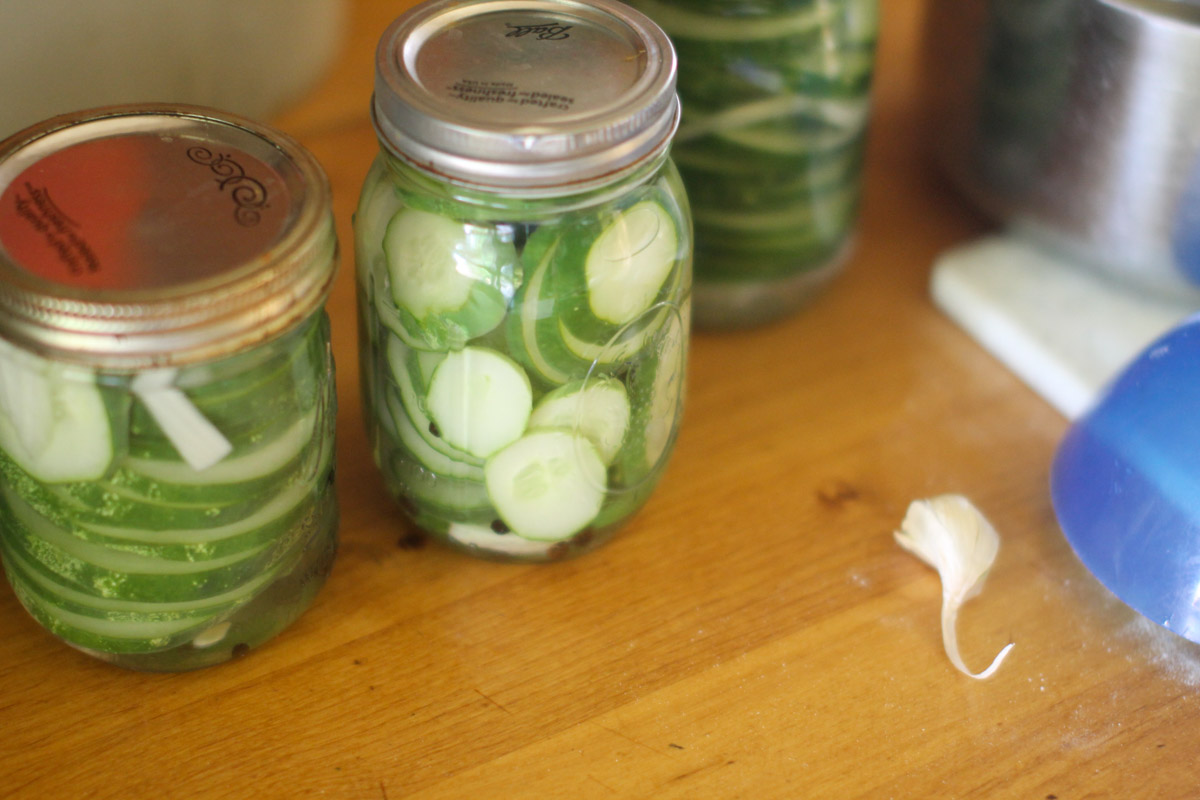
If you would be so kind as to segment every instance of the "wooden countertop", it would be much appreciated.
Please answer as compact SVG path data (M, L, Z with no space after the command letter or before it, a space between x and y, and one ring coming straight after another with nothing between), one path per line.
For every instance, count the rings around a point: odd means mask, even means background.
M925 280L935 254L984 230L922 160L916 80L924 0L886 0L860 245L844 276L805 312L762 331L695 335L686 418L676 453L656 496L615 541L591 556L547 567L488 564L436 547L400 548L403 530L367 455L357 389L350 215L375 144L366 115L375 40L404 3L358 0L345 53L328 79L276 124L309 145L331 174L345 259L331 304L340 396L338 460L343 546L331 579L310 611L275 641L231 665L183 675L138 674L111 668L56 643L25 615L7 588L0 590L0 795L12 798L792 798L1180 798L1200 796L1194 763L1200 750L1199 649L1141 623L1082 570L1057 529L1047 493L1048 465L1066 422L931 306ZM992 680L974 682L954 670L941 649L938 575L894 544L892 534L911 500L945 492L963 492L990 517L1003 541L986 589L964 608L958 628L967 663L979 669L1010 639L1017 646Z

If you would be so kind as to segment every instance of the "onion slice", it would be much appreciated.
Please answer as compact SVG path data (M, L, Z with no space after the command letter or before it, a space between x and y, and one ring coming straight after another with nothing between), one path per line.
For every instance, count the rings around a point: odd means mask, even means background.
M1011 642L1002 649L987 668L977 673L971 672L962 660L957 641L956 622L959 609L967 600L978 594L999 549L999 537L994 528L970 501L961 495L948 494L911 502L899 529L894 534L896 542L938 571L942 583L943 597L941 616L943 643L947 656L957 669L971 678L986 679L994 673L1013 646Z
M181 457L198 473L219 462L233 450L232 445L218 429L197 409L183 392L173 385L178 371L172 367L144 371L135 376L130 389L144 405Z

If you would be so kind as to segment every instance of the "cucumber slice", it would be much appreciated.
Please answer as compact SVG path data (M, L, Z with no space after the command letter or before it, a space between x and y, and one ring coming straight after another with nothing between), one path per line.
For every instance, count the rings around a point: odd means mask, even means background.
M289 528L301 521L306 513L305 503L312 497L312 486L297 482L273 497L257 509L239 519L210 527L190 528L145 528L93 523L78 523L73 531L79 538L111 548L168 560L185 560L195 562L222 558L253 550L262 545L278 541L285 536Z
M621 467L622 483L631 487L646 478L667 454L673 442L682 410L685 387L686 344L691 302L686 302L678 314L672 314L655 343L657 358L640 363L630 377L628 387L633 415L630 432L618 458Z
M580 381L563 386L543 396L529 419L529 430L552 429L566 429L585 436L595 447L603 463L609 465L620 449L629 426L630 416L630 403L624 384L613 378L602 377L597 379Z
M658 202L647 200L638 203L618 215L601 233L588 251L585 268L590 308L599 319L618 325L623 325L633 320L650 307L676 263L679 241L674 221L665 208Z
M374 270L384 268L383 241L388 223L403 206L401 197L388 178L386 166L377 162L371 169L364 183L364 190L361 195L353 219L355 242L356 271L359 282L365 284L367 276Z
M173 503L129 491L121 487L101 482L94 484L53 485L31 492L24 486L15 487L25 501L45 517L66 522L151 530L208 529L237 522L267 504L286 484L281 481L279 485L246 493L242 499L229 498L226 502L201 502Z
M590 372L609 372L636 358L642 350L653 338L673 311L678 296L682 288L683 270L675 269L669 282L660 295L666 299L656 303L639 316L616 331L605 341L595 342L577 335L571 329L566 318L558 318L558 326L561 340L569 352L591 365Z
M588 245L582 266L583 296L587 297L587 309L602 323L619 327L637 318L654 303L677 262L680 239L673 217L658 200L648 199L636 203L611 218ZM577 266L568 263L562 266L563 274L573 279ZM568 289L563 295L570 296L574 293Z
M486 525L454 522L448 525L445 535L450 541L471 551L478 552L486 557L496 555L518 557L538 557L546 555L553 543L532 540L509 533L499 533Z
M113 432L105 402L92 374L84 370L57 364L22 351L0 340L0 447L25 471L43 482L96 480L106 474L114 458Z
M23 607L51 633L77 646L107 653L119 654L152 652L168 648L187 639L208 625L208 619L187 617L170 620L110 620L83 615L56 605L39 594L10 570L10 582Z
M512 359L494 350L480 347L467 347L460 351L448 354L433 373L426 399L430 417L438 427L441 436L453 446L479 457L486 458L517 439L525 430L532 408L532 389L528 376Z
M703 297L715 320L724 307L730 318L749 325L777 314L757 303L760 319L743 310L726 289L733 281L751 283L795 277L829 266L851 238L866 130L871 109L869 96L878 28L878 0L752 4L704 0L630 0L665 28L676 47L683 118L672 149L693 210L696 276L701 283L711 284ZM777 297L769 306L795 304Z
M401 404L411 423L413 429L428 446L455 461L482 466L484 460L452 445L436 433L437 427L425 410L425 397L433 371L444 359L446 354L413 350L404 345L397 336L389 335L386 347L389 371L398 390Z
M535 265L529 272L527 281L518 292L514 313L510 315L507 327L508 348L541 383L556 387L592 374L616 371L633 359L656 333L669 311L668 306L682 289L684 270L673 260L669 274L658 290L658 296L666 299L649 307L624 326L616 326L597 319L587 308L582 263L591 240L581 224L540 227L530 238L522 257Z
M483 523L490 522L496 515L482 480L475 480L435 474L401 454L396 454L389 462L391 469L391 476L398 485L401 493L417 507L417 512L445 520Z
M320 470L328 467L332 457L331 448L312 448L305 456L299 453L280 468L260 477L223 484L181 484L164 482L160 478L184 467L180 462L167 462L156 466L160 477L152 477L120 466L108 480L51 484L38 482L0 453L0 473L5 489L38 514L65 528L85 524L154 532L193 529L211 530L236 523L270 505L276 497L289 494L310 483ZM153 544L156 533L150 533L142 538ZM324 458L323 467L317 468L315 457ZM310 422L300 431L312 431ZM187 557L200 557L198 551Z
M568 221L556 226L561 242L553 256L550 272L553 282L548 291L554 299L553 314L577 338L597 344L607 342L625 326L640 317L658 301L672 299L668 296L679 281L669 279L681 263L687 232L679 230L675 220L681 213L666 194L652 190L641 193L641 199L622 210L609 210L606 214ZM556 324L554 334L560 334Z
M615 364L619 364L635 356L642 348L658 327L652 322L633 331L624 329L610 341L599 344L575 336L561 319L559 329L563 343L569 351L581 359L588 361L601 370L605 370Z
M47 575L68 583L81 591L102 597L149 602L197 600L226 592L240 585L263 569L268 569L280 556L271 544L264 544L250 550L199 562L165 559L114 550L82 540L44 518L29 513L13 504L4 516L6 544Z
M444 353L414 350L411 357L415 360L422 390L426 390L434 372L444 357Z
M516 261L516 252L511 240L492 227L460 222L422 210L409 208L399 211L390 220L383 238L383 249L386 256L391 298L397 310L394 320L415 345L434 350L456 349L499 325L507 312Z
M401 448L425 467L437 475L475 480L482 480L483 468L477 463L471 463L458 460L432 447L422 436L409 417L395 391L389 387L385 392L385 401L389 415L396 430Z
M95 597L49 577L0 540L0 553L4 557L5 570L18 598L30 613L54 634L76 645L110 653L152 652L181 643L228 617L281 575L299 556L299 551L289 560L261 573L251 580L228 592L200 600L184 602L140 602Z
M150 621L162 621L187 617L207 619L227 609L231 602L247 591L252 591L270 580L273 572L267 572L236 590L209 598L185 602L144 602L105 598L83 592L47 575L13 549L6 547L0 541L0 549L10 573L16 572L21 581L42 598L54 605L79 614L108 620L139 619Z
M520 361L544 384L560 385L585 376L590 368L590 362L574 355L563 342L555 315L556 303L550 271L561 244L561 238L548 226L535 232L528 241L522 256L527 262L535 265L517 294L514 304L515 313L509 315L506 331L508 349Z
M540 430L530 432L490 458L484 468L488 493L500 517L513 533L527 539L552 542L566 539L586 527L598 513L605 498L607 485L606 468L594 445L586 437L564 430Z
M658 22L673 38L717 41L722 42L737 41L756 42L809 33L818 30L834 16L833 4L819 3L805 4L800 8L789 12L764 17L752 16L741 18L720 17L716 14L693 11L662 0L635 0L635 5Z

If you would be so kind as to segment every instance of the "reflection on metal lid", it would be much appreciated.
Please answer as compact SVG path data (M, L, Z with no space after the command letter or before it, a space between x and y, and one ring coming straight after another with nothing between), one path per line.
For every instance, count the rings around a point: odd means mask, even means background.
M622 4L601 0L586 3L569 0L434 0L397 19L383 36L378 47L374 115L381 139L409 161L455 180L520 189L584 181L610 175L664 149L677 121L674 54L666 35L649 19Z
M322 303L333 268L333 238L326 181L312 157L285 136L250 122L203 109L147 106L110 108L49 121L0 143L0 311L0 335L77 360L95 360L114 366L185 361L275 335Z
M212 137L224 129L166 117L161 131L106 135L112 119L86 125L101 137L77 142L47 153L11 179L0 193L0 243L15 263L49 280L76 286L122 289L146 289L198 280L241 265L271 247L287 224L290 204L285 181L272 165ZM53 133L42 146L53 148Z

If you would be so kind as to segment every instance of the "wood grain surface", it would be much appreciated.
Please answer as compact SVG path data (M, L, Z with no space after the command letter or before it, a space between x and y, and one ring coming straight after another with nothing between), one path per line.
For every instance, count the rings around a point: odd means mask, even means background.
M0 589L0 796L11 798L656 798L1198 798L1200 649L1151 627L1108 595L1076 561L1056 525L1047 491L1049 461L1067 423L930 305L926 276L937 253L986 229L932 171L923 154L932 136L918 114L923 0L886 0L858 250L843 276L809 308L783 323L745 333L695 333L685 422L670 469L649 504L610 545L581 559L543 567L488 564L435 546L405 547L406 531L371 462L365 442L357 385L350 216L376 145L367 115L376 39L406 2L357 1L343 56L325 81L275 123L310 147L331 174L344 263L331 302L339 391L338 489L343 510L342 547L331 579L307 614L274 641L230 665L182 675L137 674L109 667L58 644L23 612L7 587ZM979 683L956 673L941 649L938 575L894 544L892 534L910 501L945 492L966 494L997 526L1003 545L985 589L959 616L966 663L980 669L1009 640L1016 646L994 678Z

